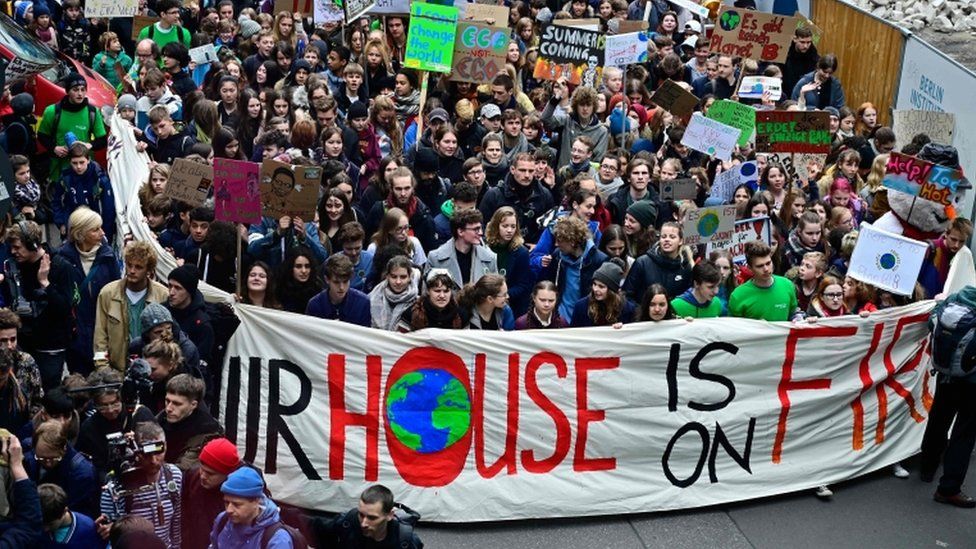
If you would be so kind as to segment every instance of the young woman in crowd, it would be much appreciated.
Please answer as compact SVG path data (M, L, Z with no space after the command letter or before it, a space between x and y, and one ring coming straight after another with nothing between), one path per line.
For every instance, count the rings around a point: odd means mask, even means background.
M535 280L529 267L529 252L525 247L518 223L518 217L514 209L510 206L503 206L496 211L487 225L485 235L485 242L496 255L496 263L500 273L505 277L509 290L509 304L515 314L522 314L529 306L529 293Z
M650 285L642 298L637 313L637 320L658 322L664 320L670 320L676 318L674 311L671 305L671 301L665 288L660 284L654 284Z
M280 266L276 281L278 285L278 301L285 311L304 314L309 300L321 291L323 286L318 264L310 249L303 247L297 247L286 253L284 262Z
M486 274L473 284L468 284L462 290L458 299L461 309L465 328L479 330L502 330L509 331L515 329L515 319L512 311L508 304L508 288L503 276L496 274Z
M157 163L150 168L148 180L142 185L138 193L141 205L144 212L150 200L157 195L162 195L165 189L170 176L170 165L163 163Z
M396 326L397 332L411 332L427 328L460 329L463 323L460 312L454 293L458 289L456 284L447 270L438 268L428 271L425 281L426 290L423 296L416 300L410 308L403 311Z
M367 251L374 252L387 245L394 244L407 255L415 266L420 267L427 263L426 254L419 240L410 233L411 229L410 221L405 212L398 208L390 208L385 213L379 228L373 237Z
M369 294L372 327L388 331L397 331L397 327L404 312L410 309L418 298L418 290L413 278L413 266L409 258L405 256L396 256L388 261L384 270L384 278Z
M730 295L737 285L736 267L732 254L727 250L713 250L707 258L717 266L721 274L721 280L716 298L720 300L722 304L722 316L728 316L728 300Z
M849 313L844 300L844 290L841 281L832 277L826 276L820 282L816 294L811 301L806 313L808 317L835 317L845 315Z
M240 301L245 304L254 305L261 307L275 309L282 309L281 305L277 300L277 296L273 274L270 267L262 261L254 261L246 272L244 284L245 288L243 296L240 296Z
M350 204L346 193L341 189L333 187L320 199L318 207L318 235L323 247L331 254L341 250L341 245L338 240L339 232L342 226L349 222L358 221L355 211Z
M544 280L536 283L531 295L531 308L516 320L515 330L538 329L555 329L567 327L567 323L558 313L556 309L557 301L557 288L552 281Z
M609 326L617 328L632 320L635 307L619 290L624 277L623 261L619 259L611 259L599 267L594 274L589 294L575 303L570 327Z

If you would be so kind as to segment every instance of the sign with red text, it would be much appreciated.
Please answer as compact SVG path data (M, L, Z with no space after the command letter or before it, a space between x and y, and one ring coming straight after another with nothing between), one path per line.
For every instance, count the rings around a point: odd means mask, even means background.
M605 61L606 66L622 67L630 64L647 62L648 58L648 48L649 36L647 32L636 32L606 36Z
M882 186L945 205L949 205L963 178L961 171L932 163L912 156L891 152L889 157Z
M260 170L262 166L257 163L219 158L214 159L214 207L216 219L238 223L259 224L261 220Z
M457 27L450 80L455 81L482 84L490 81L505 70L506 56L510 39L510 32L508 28L494 27L487 24L467 21L459 21Z
M929 244L885 231L865 222L860 225L857 241L851 257L848 275L858 280L897 294L907 296L912 295L924 260L928 251Z
M757 59L757 61L782 63L786 61L794 31L797 27L798 19L793 17L723 6L711 36L710 52L737 57Z
M933 302L923 302L870 315L822 319L816 324L774 323L733 318L681 320L600 328L479 333L457 330L430 330L400 334L246 305L234 306L242 323L229 343L222 376L220 417L244 460L261 469L276 499L306 509L345 512L366 486L382 482L406 504L433 522L464 522L637 513L708 506L786 493L844 481L882 468L917 453L936 380L928 378L927 319Z
M756 152L765 152L829 153L831 145L830 124L830 113L814 111L756 111Z
M742 265L746 264L745 244L751 241L760 241L771 244L771 226L769 217L760 217L736 221L731 239L723 240L713 240L706 245L706 255L715 250L729 250L733 257L733 261L737 264Z

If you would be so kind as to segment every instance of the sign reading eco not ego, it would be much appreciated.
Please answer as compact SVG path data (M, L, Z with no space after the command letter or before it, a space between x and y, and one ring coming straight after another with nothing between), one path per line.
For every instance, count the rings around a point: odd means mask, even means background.
M462 82L482 83L489 82L498 74L504 71L506 54L510 40L508 28L495 27L482 23L463 21L459 21L455 43L452 70L450 80Z

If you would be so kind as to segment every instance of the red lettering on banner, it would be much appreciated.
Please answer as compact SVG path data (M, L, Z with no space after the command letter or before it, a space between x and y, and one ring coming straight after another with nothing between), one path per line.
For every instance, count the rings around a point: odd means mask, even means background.
M536 459L534 450L530 449L522 450L521 455L522 464L526 471L539 474L551 471L568 455L571 443L571 426L566 414L555 405L539 388L537 379L539 369L543 366L549 364L554 367L559 378L567 378L568 370L564 359L555 353L544 352L537 354L530 359L526 367L525 380L526 393L537 406L551 417L555 426L556 433L553 454L544 459Z
M925 323L929 320L927 313L912 316L899 318L896 325L894 334L884 354L884 365L889 375L875 388L879 401L879 417L876 432L876 443L881 444L884 440L884 432L887 416L887 397L884 386L888 386L899 396L906 401L911 417L918 423L923 422L925 418L916 410L915 397L902 384L894 378L898 375L913 371L918 367L925 351L926 341L923 341L918 350L901 368L896 369L891 353L901 336L903 329L910 324Z
M772 452L772 462L777 464L781 462L783 446L787 431L787 419L791 405L789 397L789 391L806 390L828 390L831 385L831 379L821 378L799 381L793 381L793 367L796 351L796 344L799 339L845 337L851 336L857 333L857 327L818 327L816 328L791 328L786 344L785 357L782 369L782 374L778 389L779 398L781 403L781 410Z
M861 450L863 447L864 409L863 410L862 396L873 386L873 380L870 373L870 359L878 347L884 327L883 323L875 325L871 342L868 350L862 359L859 366L859 374L862 384L862 388L858 396L851 404L854 416L853 421L853 435L852 446L854 450Z
M589 423L603 421L605 417L605 410L588 410L587 397L588 388L587 383L589 371L593 370L614 369L619 366L619 357L608 357L606 358L577 358L575 362L576 372L576 381L577 427L578 431L573 464L574 470L579 472L586 471L613 470L616 466L616 459L612 457L606 458L587 458L585 454Z
M519 409L519 353L511 353L509 357L507 397L507 418L505 442L505 449L496 462L490 465L486 465L485 458L485 434L484 405L486 358L486 354L480 353L475 356L475 397L472 403L472 424L477 430L475 441L475 450L476 466L479 473L483 478L491 478L495 476L504 468L509 475L516 474L516 448L518 431Z
M350 412L346 408L345 393L346 356L339 354L329 354L327 371L329 390L329 400L331 411L329 453L329 477L333 480L344 480L345 434L348 427L364 427L366 431L366 457L364 481L377 481L378 474L379 398L382 360L380 356L370 355L366 357L367 398L365 414Z

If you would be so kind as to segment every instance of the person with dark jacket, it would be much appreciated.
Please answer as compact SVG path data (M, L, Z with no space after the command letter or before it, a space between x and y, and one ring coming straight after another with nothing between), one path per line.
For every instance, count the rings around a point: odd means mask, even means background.
M633 321L636 306L620 292L620 286L623 280L625 263L620 258L612 258L603 263L593 274L590 292L576 302L573 309L570 327L612 326L617 329L623 324Z
M43 529L42 516L38 494L35 484L29 477L23 463L23 450L17 437L11 436L3 441L2 454L9 464L12 483L12 499L18 503L12 507L12 520L0 536L0 549L18 549L26 547L35 547L40 542Z
M592 284L593 276L597 270L608 258L595 244L584 222L575 216L566 216L558 220L553 228L553 234L557 249L553 252L551 260L541 272L538 278L554 282L558 291L559 299L557 307L558 313L567 323L571 321L574 307L579 299L586 295Z
M649 220L648 224L641 224L646 228L656 224L659 200L656 189L650 185L653 170L649 163L642 159L635 159L628 164L626 180L628 184L620 188L611 195L607 201L607 207L610 212L613 223L623 226L626 214L631 205L640 201L645 201L650 204L653 215Z
M632 301L641 302L644 292L653 284L661 284L667 291L667 295L679 296L692 285L692 261L683 255L682 244L683 236L681 226L674 222L663 223L658 244L634 262L627 276L624 286L624 290Z
M211 415L204 404L205 381L187 374L178 374L167 380L164 409L157 414L156 421L163 428L167 439L165 462L175 464L184 473L199 463L199 456L206 442L223 434L223 428Z
M138 356L143 355L144 348L157 339L161 339L175 342L180 348L183 363L188 371L206 380L200 360L199 352L194 344L180 328L179 324L175 323L168 309L160 303L147 303L140 317L142 335L130 341L128 352L130 356ZM161 389L158 396L163 397Z
M35 131L36 122L33 114L35 102L32 95L25 92L13 97L10 101L12 113L3 117L3 129L0 133L0 146L10 155L19 154L30 158L35 154L37 137Z
M70 147L68 155L70 166L62 171L59 181L53 183L51 201L54 223L60 228L62 236L67 236L68 217L80 206L86 206L101 216L104 222L105 237L110 242L114 241L116 231L115 226L116 214L115 199L112 185L108 175L97 163L90 160L88 151L84 145L76 143Z
M62 423L57 420L49 420L35 427L33 440L34 448L24 456L25 467L31 479L38 484L51 483L60 486L68 495L67 504L70 509L94 518L98 516L97 509L97 499L100 493L94 468L88 459L69 444L65 436Z
M167 306L174 320L179 324L181 331L187 335L197 348L201 359L210 363L214 342L214 331L210 317L206 311L206 305L202 293L198 290L199 278L199 270L193 265L183 265L172 270L168 276L169 296Z
M242 465L236 446L226 438L219 437L211 440L204 445L199 455L199 463L184 474L183 481L182 504L183 518L181 525L183 530L181 546L185 549L207 549L209 545L209 533L217 516L225 509L224 502L220 487L227 477Z
M369 297L365 293L350 287L350 282L353 272L353 264L345 254L334 254L328 258L325 264L325 279L327 283L327 288L311 299L308 304L305 314L316 317L341 321L366 327L371 327L371 318Z
M374 235L379 228L387 209L396 207L401 209L407 214L413 234L421 243L425 250L433 249L436 241L436 235L431 210L420 200L416 194L417 183L413 173L407 168L401 166L389 175L390 185L390 193L384 201L375 203L369 213L366 220L366 235Z
M839 79L835 74L838 64L836 56L832 54L826 54L818 60L815 70L805 75L797 82L792 91L791 99L798 101L800 105L808 110L823 109L828 106L840 109L844 107L846 103L845 95Z
M190 63L190 58L189 51L186 46L178 41L166 44L162 49L163 67L169 76L171 80L169 88L176 95L183 98L198 88L192 77L186 69Z
M188 155L192 146L196 143L196 139L187 132L185 128L177 129L171 115L164 106L156 106L149 110L149 125L156 140L150 139L150 132L146 131L142 136L148 145L147 151L152 159L158 163L172 164L176 158L182 158Z
M416 196L425 204L430 212L440 212L443 203L449 199L454 188L449 178L441 175L445 173L443 167L443 157L439 165L438 153L433 149L422 148L416 155L413 168L417 178L417 185L415 191ZM457 168L460 169L460 163Z
M803 76L815 70L816 64L820 57L816 46L813 42L813 32L807 27L797 27L794 33L786 61L782 66L782 90L792 90Z
M478 207L485 219L491 219L495 211L503 206L511 206L518 216L518 223L524 240L533 244L537 242L542 230L538 223L537 218L554 207L555 203L549 190L534 178L535 163L531 153L520 153L516 158L504 183L488 190Z

